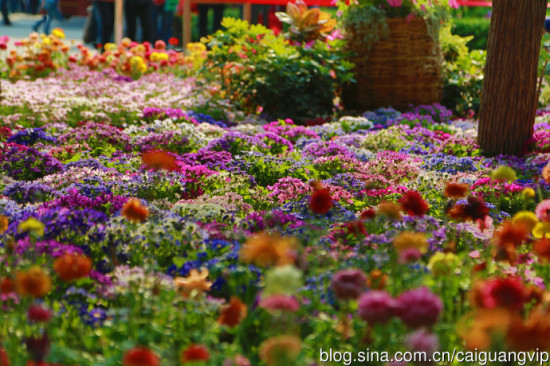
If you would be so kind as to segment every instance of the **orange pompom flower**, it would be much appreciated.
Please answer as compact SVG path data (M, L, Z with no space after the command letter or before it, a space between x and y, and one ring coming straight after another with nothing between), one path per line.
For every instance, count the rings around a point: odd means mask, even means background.
M265 362L267 366L279 366L293 364L301 351L301 342L299 338L289 335L283 335L281 336L273 337L268 339L261 344L259 352L260 354L260 358Z
M60 257L55 260L54 265L54 269L60 279L66 282L70 282L87 276L90 274L92 267L92 262L88 257L81 255L69 254L67 253Z
M181 355L181 362L185 364L186 363L201 361L209 361L209 354L208 350L204 345L198 344L192 344L183 351Z
M538 240L533 243L533 250L538 257L545 263L550 263L550 239L546 238L543 238Z
M429 209L427 202L423 199L420 193L416 191L407 191L399 201L401 205L402 210L411 216L415 216L422 217L426 214Z
M160 361L158 356L154 352L147 348L141 346L137 346L125 352L123 359L123 366L160 366Z
M253 263L259 266L280 265L293 264L295 261L294 250L294 239L282 237L276 235L272 235L262 232L253 235L246 241L241 250L240 253L241 260L246 263Z
M461 198L465 197L468 193L470 187L466 184L448 182L446 185L443 195L448 198Z
M9 221L7 217L2 215L0 215L0 234L2 234L7 231L9 223Z
M136 223L140 223L145 221L149 215L149 211L146 207L142 205L139 199L135 198L130 198L124 205L122 209L122 214L128 221Z
M500 230L499 230L494 234L494 238L498 246L502 247L506 247L508 245L512 245L515 247L517 247L523 243L527 238L529 231L525 225L521 223L516 223L508 221L503 224Z
M161 169L165 170L174 171L178 169L175 155L169 153L165 151L150 151L152 152L147 152L142 155L142 159L143 163L148 167L146 168L157 170Z
M0 281L0 294L4 294L3 295L9 294L15 291L15 285L12 279L8 277L4 278Z
M48 274L44 272L39 266L34 266L25 271L17 272L16 277L16 290L19 295L33 297L37 298L45 296L51 289L51 280Z
M232 297L229 304L223 307L221 311L220 317L218 319L218 323L231 327L235 327L237 325L246 317L247 313L247 306L240 299L236 297Z
M314 190L310 198L309 205L310 210L315 213L324 215L329 212L333 205L333 200L331 195L328 189L322 187L321 183L315 181L311 183Z

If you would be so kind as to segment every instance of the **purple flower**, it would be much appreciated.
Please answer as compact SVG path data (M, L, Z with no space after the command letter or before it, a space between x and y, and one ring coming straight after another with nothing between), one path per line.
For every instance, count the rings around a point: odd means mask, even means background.
M415 328L423 326L431 327L438 321L439 316L443 309L443 304L440 298L437 296L426 287L421 287L403 292L397 299L398 303L397 315L406 325L412 328Z
M340 300L346 300L357 299L364 290L366 286L367 277L361 270L349 268L351 269L345 269L338 272L334 275L331 283L331 287L336 297Z
M358 316L370 324L385 323L389 321L395 314L396 307L398 305L396 301L388 292L380 290L374 290L365 293L359 297L358 304Z

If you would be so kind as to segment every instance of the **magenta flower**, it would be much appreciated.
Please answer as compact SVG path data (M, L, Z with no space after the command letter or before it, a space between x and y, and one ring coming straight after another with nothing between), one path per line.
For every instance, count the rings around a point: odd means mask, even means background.
M402 0L387 0L390 6L394 7L398 7L402 6Z
M422 287L403 292L397 299L398 303L397 316L408 326L412 328L423 326L432 327L438 320L439 316L443 309L443 304L440 298L433 293L426 287Z
M395 315L395 311L398 305L395 299L390 294L385 291L377 290L367 292L360 296L358 303L358 314L360 318L371 324L382 323L386 323Z
M260 301L259 306L268 310L278 310L290 312L296 312L300 307L300 303L293 297L281 294L276 294L263 299Z
M367 279L365 275L361 270L355 269L346 269L338 272L333 276L331 287L336 297L340 300L344 300L357 299L364 290L366 286Z

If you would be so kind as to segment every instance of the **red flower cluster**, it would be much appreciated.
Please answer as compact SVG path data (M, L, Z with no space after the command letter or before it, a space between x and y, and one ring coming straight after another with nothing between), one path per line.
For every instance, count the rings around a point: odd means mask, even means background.
M309 206L312 212L323 215L329 212L333 205L333 200L331 195L328 189L322 187L321 183L316 181L311 184L314 190L312 194L309 202Z
M422 217L426 214L429 209L427 202L423 199L420 193L416 191L409 191L403 195L403 196L399 201L402 210L411 216L415 216Z
M123 361L123 366L160 366L160 361L158 357L154 352L147 348L142 346L138 346L129 350L124 354Z

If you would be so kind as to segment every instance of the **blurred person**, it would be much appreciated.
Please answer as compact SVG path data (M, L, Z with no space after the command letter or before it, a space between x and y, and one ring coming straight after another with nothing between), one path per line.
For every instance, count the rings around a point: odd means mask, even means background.
M96 0L95 2L97 13L99 16L98 22L99 26L99 37L100 41L99 43L103 49L105 44L110 43L112 40L114 29L114 0Z
M137 41L136 35L137 21L139 17L142 32L141 33L142 38L141 43L146 41L153 42L151 28L151 13L153 8L153 4L152 0L126 0L124 6L127 36L133 41Z
M199 37L201 38L213 33L220 29L221 29L221 22L222 22L225 5L221 5L217 4L216 5L210 4L198 4L199 19L198 23L199 31ZM208 13L211 8L214 14L214 20L212 30L213 31L209 32L208 27Z
M42 19L37 22L32 28L36 33L40 26L44 23L44 33L49 35L52 20L55 18L59 20L64 20L59 10L59 5L58 0L42 0L41 6L41 10L43 13Z
M12 24L9 18L8 0L0 0L0 9L2 13L3 21L3 25L4 25L8 26Z

